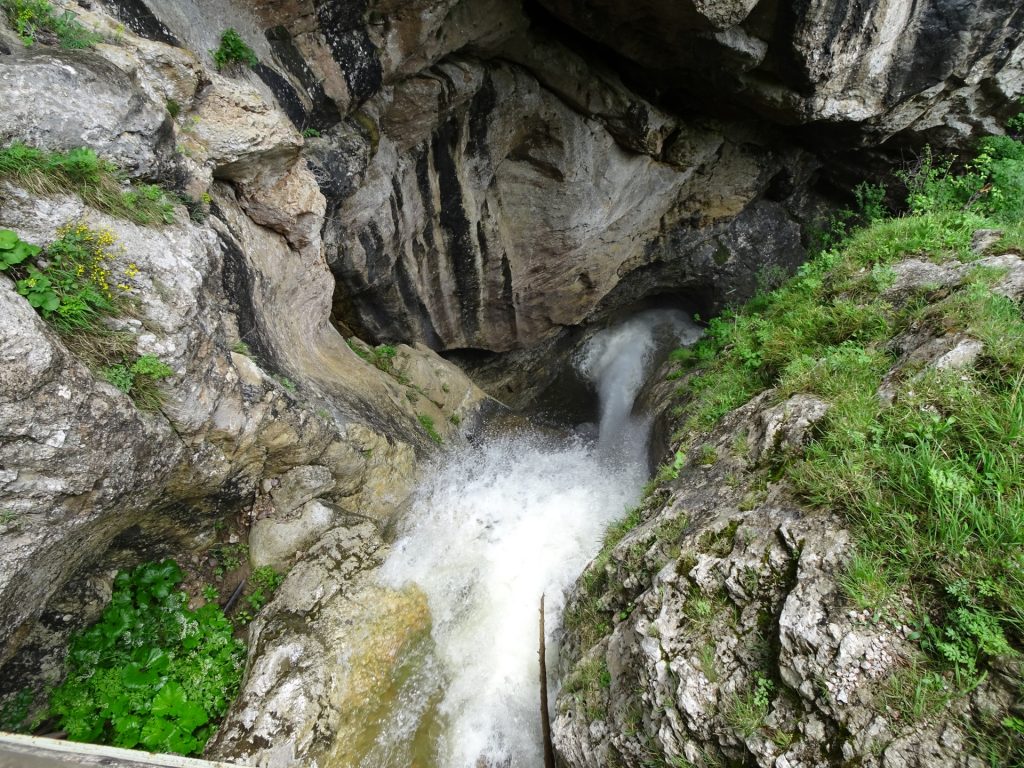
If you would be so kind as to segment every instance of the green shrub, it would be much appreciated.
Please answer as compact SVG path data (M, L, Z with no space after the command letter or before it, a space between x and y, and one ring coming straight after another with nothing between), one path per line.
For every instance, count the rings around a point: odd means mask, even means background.
M71 740L182 754L199 754L239 689L245 655L245 645L232 637L232 625L214 603L192 610L188 608L188 595L175 589L184 576L173 560L157 563L148 563L116 576L111 600L97 624L71 638L67 662L68 670L65 681L53 691L50 708Z
M302 132L302 136L305 138L317 138L321 136L320 130L311 127L309 128L305 128Z
M0 7L5 13L9 22L27 47L33 45L41 35L51 34L62 47L68 49L77 49L90 48L102 41L102 36L89 30L77 20L74 14L67 11L57 16L51 3L46 0L0 0Z
M0 151L0 178L7 179L36 194L45 195L68 193L79 195L85 203L103 212L144 225L173 223L176 199L172 194L155 185L130 185L114 165L99 158L93 150L85 148L75 149L64 152L47 152L16 142Z
M257 66L259 62L257 57L253 51L233 28L229 28L222 33L219 47L212 53L215 65L218 70L233 69L243 65L251 68Z

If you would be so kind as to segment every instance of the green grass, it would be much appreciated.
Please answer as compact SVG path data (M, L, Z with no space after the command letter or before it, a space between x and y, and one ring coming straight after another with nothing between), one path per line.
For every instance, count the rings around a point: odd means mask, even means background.
M103 40L102 36L88 29L78 21L73 13L67 11L58 15L48 0L0 0L0 7L4 12L8 21L26 46L31 46L38 42L47 42L46 38L51 37L64 49L79 49L90 48Z
M348 346L361 358L384 372L395 375L393 364L394 359L397 355L397 351L396 347L389 345L381 345L368 349L359 344L355 343L352 339L346 339Z
M163 397L157 386L158 382L173 375L173 370L155 356L144 354L131 363L126 361L105 367L99 372L107 381L128 394L139 409L153 411L158 410L163 402Z
M769 713L774 685L769 679L756 674L754 684L750 689L736 693L723 703L723 716L727 724L745 738L751 737L763 727L765 719Z
M157 185L130 185L113 164L98 157L93 150L85 148L75 149L64 152L51 152L33 148L21 143L16 142L0 151L0 179L6 179L37 195L76 194L87 204L103 212L143 225L168 224L174 221L176 197Z
M429 415L423 414L418 414L418 421L432 441L439 445L443 443L443 439L437 430L433 420Z
M784 478L807 504L843 514L856 536L858 550L841 583L853 604L878 611L897 590L912 596L919 642L933 664L971 678L982 674L991 660L1024 644L1024 319L1020 306L990 290L999 275L979 269L960 289L892 304L881 295L894 279L893 263L911 256L936 262L971 262L970 240L977 228L1005 229L1004 244L1022 241L1018 215L1024 210L1024 147L1009 139L984 142L979 159L958 177L932 164L923 181L911 179L911 212L899 218L876 221L806 264L786 284L711 322L704 341L673 356L680 369L679 434L693 439L713 427L723 415L766 389L777 388L777 401L799 392L817 395L832 405L807 448L780 468ZM974 365L957 371L910 370L895 380L896 395L890 406L875 396L883 377L896 362L890 340L910 328L940 335L959 332L984 342L984 351Z
M578 664L566 680L563 687L563 693L571 697L581 705L591 720L603 719L605 715L605 691L610 688L611 676L607 666L603 659L591 657Z

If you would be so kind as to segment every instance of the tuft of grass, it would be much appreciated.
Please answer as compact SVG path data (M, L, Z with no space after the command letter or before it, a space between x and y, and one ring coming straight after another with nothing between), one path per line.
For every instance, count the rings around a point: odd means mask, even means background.
M903 722L916 723L938 714L951 701L958 695L955 686L946 677L922 660L914 658L908 665L897 670L888 680L882 695L882 700L887 707L894 711Z
M749 690L737 693L723 703L723 715L727 724L745 738L749 738L759 731L763 726L770 709L774 687L772 681L760 675L755 675L754 686Z
M429 415L423 414L419 414L417 419L432 441L439 445L443 443L443 439L436 429L433 419Z
M847 565L845 572L839 579L839 584L849 598L858 609L876 612L883 610L905 581L904 574L895 572L883 559L874 554L856 552Z
M297 392L297 384L287 377L279 374L274 376L277 382L288 392L294 396Z
M611 676L606 663L602 658L589 657L578 664L567 678L563 687L563 693L571 697L582 705L588 717L592 720L602 719L606 716L605 705L606 691L610 688Z
M153 411L158 410L163 401L163 397L157 386L158 382L173 375L173 369L151 354L138 357L133 363L122 362L102 368L100 374L110 383L130 396L139 409Z
M77 194L87 204L101 211L142 225L167 224L174 222L176 196L158 186L129 184L114 164L100 158L93 150L86 148L73 149L66 152L51 152L33 148L18 141L0 151L0 178L9 180L35 194L48 195L67 193Z
M405 379L394 371L393 361L397 354L396 347L384 344L368 349L361 345L356 343L351 338L346 341L351 350L361 358L385 373L389 373L399 379L400 383L409 384Z
M52 4L46 0L0 0L0 7L6 15L7 19L24 44L29 47L38 42L48 43L54 42L66 49L80 49L91 48L103 40L102 36L90 30L80 23L72 12L66 11L60 14L56 13Z
M712 466L718 461L718 455L716 449L711 444L705 444L700 447L698 458L698 463L702 466Z
M713 684L718 682L720 678L719 670L716 664L716 655L717 649L714 642L708 640L698 651L698 661L702 672L707 680Z

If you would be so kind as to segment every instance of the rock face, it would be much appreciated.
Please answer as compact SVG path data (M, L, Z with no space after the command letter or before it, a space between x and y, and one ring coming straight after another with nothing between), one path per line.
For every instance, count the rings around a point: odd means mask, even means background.
M820 200L810 193L824 135L780 134L774 126L837 124L845 127L824 149L842 150L906 131L954 144L982 131L1000 130L996 119L1023 90L1020 16L1003 0L967 9L939 1L910 8L881 0L854 7L825 2L790 8L753 0L673 4L647 0L639 7L612 0L583 5L553 0L526 12L515 2L433 0L356 7L323 1L254 5L235 0L205 4L110 0L107 5L133 28L159 38L166 31L205 59L221 28L232 25L241 31L261 60L248 84L266 99L274 98L297 129L317 128L304 153L326 199L325 254L337 282L332 308L335 322L376 342L418 341L436 350L513 354L504 370L527 369L520 382L543 375L528 351L558 343L576 327L669 295L707 314L751 294L771 274L787 271L804 258L800 224L815 217ZM208 121L200 109L198 133L230 123L213 110ZM616 51L617 56L594 55L579 34ZM735 119L736 110L758 112L757 121ZM502 388L501 396L519 402L526 395ZM486 378L495 385L507 377L499 370ZM676 83L692 85L683 99Z
M784 5L763 0L686 0L681 3L649 0L628 4L612 0L584 4L567 0L540 0L554 16L627 59L636 79L647 78L650 90L660 90L669 102L690 98L694 92L705 98L727 98L777 121L790 124L831 123L853 126L868 141L877 142L904 130L946 142L966 139L977 130L999 130L992 113L1001 113L1021 92L1021 37L1024 26L1017 3L1003 0L966 4L952 0L934 0L913 4L884 0L855 4L820 1Z
M258 89L205 71L193 56L169 45L122 34L118 43L91 52L27 51L12 40L12 54L0 56L0 100L14 106L3 115L2 136L56 149L89 145L136 177L167 174L196 196L207 193L214 215L197 223L180 206L169 226L142 227L93 210L72 196L43 197L5 182L0 192L0 225L41 246L55 240L57 228L73 222L109 234L118 270L136 265L131 293L137 310L113 328L129 338L129 355L155 355L172 368L158 412L145 412L70 353L67 346L0 274L0 504L4 517L0 564L0 665L25 648L37 655L54 651L40 646L46 632L34 621L64 585L97 569L208 546L214 520L258 509L275 523L312 501L336 511L294 539L276 540L272 561L285 567L322 532L350 524L354 513L384 526L409 491L418 459L434 444L417 419L426 408L443 439L457 439L456 421L471 419L485 396L466 377L425 348L405 351L407 376L400 381L359 358L329 322L333 281L324 261L320 237L326 203L300 154L302 138L273 102L264 101ZM175 95L192 108L188 121L173 122L161 99ZM409 393L436 389L443 381L447 397L416 405ZM26 665L16 657L1 679L16 687ZM101 16L83 15L89 24L113 26ZM18 110L31 102L38 108L31 120ZM270 483L269 505L261 505L262 486Z

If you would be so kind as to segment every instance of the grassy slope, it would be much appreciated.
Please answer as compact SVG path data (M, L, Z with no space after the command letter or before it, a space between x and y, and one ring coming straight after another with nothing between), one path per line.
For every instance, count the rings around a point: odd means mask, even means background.
M839 511L848 521L859 545L842 584L853 603L880 612L893 611L914 627L926 662L905 683L923 701L932 688L940 707L950 682L962 693L983 680L995 663L1017 656L1024 643L1024 320L1021 306L991 291L1001 276L998 271L977 267L959 290L943 292L930 285L896 302L884 297L896 276L892 265L911 257L939 263L976 261L971 239L979 229L1001 229L1002 238L989 253L1024 252L1024 143L1003 137L985 141L977 161L956 176L930 158L908 179L910 212L896 219L879 215L815 258L780 288L712 321L705 339L695 348L678 350L674 357L678 366L677 445L695 445L723 416L769 388L779 402L801 391L819 396L833 406L807 447L773 469L806 505ZM903 334L941 336L958 333L983 342L985 348L973 365L954 371L903 369L893 382L895 396L887 403L876 394L898 357L894 340ZM606 588L609 552L644 516L636 510L609 530L602 552L580 581L583 598L565 619L570 629L579 633L584 649L610 629L595 600ZM994 766L1023 759L1024 721L1006 716L981 748ZM679 467L665 466L658 480L672 479ZM910 595L914 607L908 609L901 598Z
M694 437L758 393L773 387L780 401L798 392L816 394L833 406L808 448L778 469L805 503L842 512L857 537L858 549L843 584L853 603L879 611L896 608L888 602L896 594L910 594L915 606L910 617L932 668L922 675L951 674L963 691L981 680L997 657L1015 656L1024 644L1024 316L1020 305L992 291L1001 273L980 267L972 271L966 285L953 293L923 288L915 295L892 304L882 296L894 279L893 263L911 257L937 262L972 262L981 256L971 251L972 236L979 229L1000 229L1004 236L991 252L1021 251L1024 241L1024 144L1007 138L987 140L977 162L956 177L930 164L911 179L911 212L903 217L873 221L803 267L797 276L772 293L757 297L741 310L712 321L707 337L697 348L676 354L680 369L679 439ZM960 333L985 344L975 364L958 370L901 371L891 404L876 396L883 379L896 362L893 339L903 333L942 335ZM1008 717L1003 726L1020 732L1021 722Z

